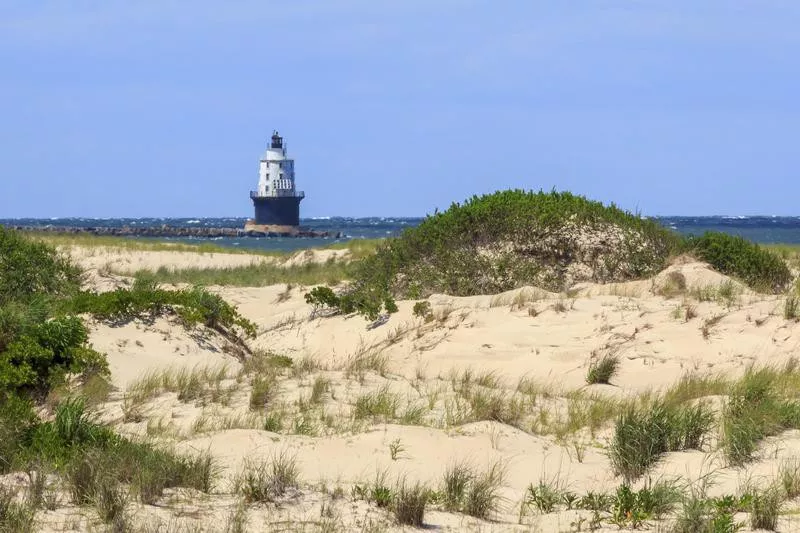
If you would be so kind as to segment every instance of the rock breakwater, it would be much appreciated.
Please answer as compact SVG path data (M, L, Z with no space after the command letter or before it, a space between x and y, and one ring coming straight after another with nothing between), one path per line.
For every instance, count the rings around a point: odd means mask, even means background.
M11 225L6 228L27 232L67 234L88 234L100 236L139 237L174 237L197 238L240 237L276 237L319 238L342 238L341 232L321 231L298 229L292 231L245 228L222 228L163 226L141 227L124 226L119 227L69 226L33 226Z

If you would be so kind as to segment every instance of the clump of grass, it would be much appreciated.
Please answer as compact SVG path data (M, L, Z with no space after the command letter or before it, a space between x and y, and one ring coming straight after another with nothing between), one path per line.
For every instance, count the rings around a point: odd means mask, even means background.
M123 526L126 520L125 513L128 502L127 494L119 482L113 479L105 477L101 477L98 481L97 485L94 489L94 498L93 503L102 521L115 526L114 530L124 530Z
M366 372L372 371L382 376L386 375L388 367L388 357L384 354L373 349L365 349L359 350L349 361L345 369L345 375L349 378L355 375L361 379Z
M748 509L750 513L750 524L753 529L758 529L772 531L776 531L777 527L777 523L783 498L781 492L778 487L772 486L763 489L754 491L751 495L750 508Z
M221 382L227 377L227 367L223 365L218 367L195 367L190 369L185 367L177 368L170 368L155 372L150 372L128 386L125 397L131 406L139 406L148 400L166 392L175 392L180 401L189 402L203 398L218 397Z
M788 294L785 300L783 313L786 320L793 320L797 319L800 315L800 298L798 298L798 295L793 292Z
M793 370L784 371L783 375L776 370L767 368L755 370L751 367L735 385L723 409L722 417L720 443L726 458L731 465L741 465L751 460L760 441L768 436L774 435L786 429L800 427L800 406L797 402L781 398L779 391L781 378L786 379L793 374Z
M284 426L284 413L281 411L276 411L269 413L264 421L263 428L266 431L277 433L281 431Z
M784 491L785 497L789 499L793 499L800 496L800 461L797 459L793 459L782 462L779 472L779 477L781 485Z
M519 426L524 413L524 406L521 400L512 396L510 397L503 391L495 391L487 392L486 390L477 388L468 391L466 397L470 408L469 419L477 421L490 420L499 422L513 426Z
M691 373L685 374L671 387L665 391L663 397L665 402L672 404L676 404L683 403L715 395L725 395L730 391L731 384L728 380L720 376L714 375L699 375Z
M715 315L705 319L701 327L700 326L701 333L704 339L709 339L713 330L719 323L724 316L725 315Z
M487 519L499 510L501 499L499 492L505 477L505 471L504 466L500 463L494 463L483 473L473 477L467 490L462 511L467 514L482 519Z
M430 497L430 491L418 482L413 485L408 485L404 479L396 490L392 508L396 519L399 524L408 525L415 527L421 527L424 522L424 516L425 508Z
M599 512L606 512L610 511L614 499L612 495L605 493L590 491L577 500L575 506L579 509L589 510Z
M399 401L397 394L391 392L386 385L379 390L362 395L357 398L353 410L353 415L355 419L381 419L386 421L395 419Z
M0 487L0 532L17 533L33 533L35 525L34 517L35 513L33 507L23 502L17 501L15 497L16 493L13 489L5 487Z
M266 374L256 375L252 381L252 387L249 402L250 408L254 410L261 409L267 406L276 398L279 393L279 383L274 374Z
M586 380L588 384L609 384L612 377L617 373L620 361L619 356L615 353L604 354L600 359L593 359L587 373Z
M402 443L400 437L392 441L389 445L390 456L393 461L396 461L406 450Z
M243 363L242 370L242 374L273 374L285 369L291 369L294 364L293 359L288 356L268 351L256 350L251 356L246 358Z
M676 271L671 271L666 276L666 278L658 293L667 299L684 294L687 289L687 282L683 273Z
M671 530L672 533L734 533L742 528L744 524L736 522L734 515L738 512L746 510L751 498L747 495L742 497L735 497L731 495L727 495L711 499L707 498L701 491L692 491L692 493L684 498Z
M464 505L470 484L476 476L471 467L464 462L449 464L444 474L442 489L443 499L443 503L445 510L453 512L461 510Z
M638 479L667 452L702 447L705 436L710 429L714 420L713 415L706 404L700 403L691 406L668 403L659 398L654 401L628 405L618 417L615 426L613 438L608 450L610 461L616 473L621 475L628 482Z
M236 492L241 494L247 503L260 502L272 502L286 494L288 490L299 487L299 472L295 458L284 451L273 455L268 461L256 462L248 460L244 463L243 470L235 480Z
M331 384L330 380L319 375L315 380L312 386L312 390L309 401L312 405L319 405L323 403L325 394L330 390Z
M269 262L260 262L248 265L235 267L205 268L200 267L181 269L162 267L154 272L146 271L160 283L169 284L180 284L184 283L202 286L262 287L281 284L294 284L308 286L319 284L334 285L351 277L352 263L343 261L332 261L323 263L309 263L293 266L286 266Z

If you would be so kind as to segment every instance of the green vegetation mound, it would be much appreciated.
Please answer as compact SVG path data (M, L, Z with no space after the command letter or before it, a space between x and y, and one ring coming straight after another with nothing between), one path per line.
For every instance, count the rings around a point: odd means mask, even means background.
M145 320L165 315L175 316L185 327L192 328L200 324L221 334L242 350L247 351L241 337L255 335L255 326L239 314L236 309L221 298L201 288L172 291L160 289L152 279L138 279L132 288L99 294L80 290L81 270L49 245L33 241L16 232L0 228L0 401L12 395L44 397L51 388L62 383L68 375L77 375L82 382L109 374L106 357L89 346L89 332L80 315L86 314L113 324L122 324L136 319Z
M19 233L0 226L0 306L12 301L28 301L34 297L67 295L79 287L81 276L79 268L70 262L68 258L60 254L51 246L26 238Z
M785 261L776 254L740 237L717 232L709 232L700 237L689 239L688 246L692 254L699 259L707 262L719 272L739 279L755 290L766 292L781 292L791 283L792 275Z
M399 237L386 240L373 255L365 257L350 268L352 282L342 295L318 286L306 295L306 300L317 309L329 308L342 313L356 312L371 320L378 318L382 309L389 313L397 309L393 298L424 298L434 293L462 296L499 293L532 284L553 291L562 291L579 282L622 282L650 277L662 270L671 256L678 253L687 253L709 263L721 273L737 278L756 291L781 292L791 283L792 275L786 263L776 254L744 239L712 231L700 237L684 238L657 223L617 208L565 192L532 192L509 190L472 198L462 204L454 203L447 211L426 217L419 226L405 230Z
M526 285L535 285L558 292L578 282L618 282L643 278L654 274L664 267L667 259L681 241L675 234L652 221L635 216L612 205L608 206L565 192L531 192L509 190L470 199L462 204L453 204L447 211L429 216L418 227L407 229L399 238L390 240L356 270L355 285L359 289L382 286L394 295L416 298L439 292L461 296L498 293Z
M186 456L117 435L90 415L82 398L69 396L55 408L51 422L39 419L33 400L42 399L56 386L77 385L85 393L91 383L105 383L94 390L109 390L107 357L88 345L89 331L80 315L91 314L94 318L117 324L136 319L145 320L171 314L188 328L201 324L222 334L245 350L240 335L255 336L255 327L223 299L200 288L177 291L161 290L152 279L138 279L132 288L99 294L80 290L81 271L49 245L31 241L20 234L0 228L0 474L28 471L32 488L24 502L15 496L14 489L0 488L0 531L34 531L36 510L43 505L47 477L55 473L69 492L73 504L95 506L101 519L117 531L133 530L127 519L128 494L135 495L142 504L155 504L169 487L189 487L209 493L218 469L208 454Z

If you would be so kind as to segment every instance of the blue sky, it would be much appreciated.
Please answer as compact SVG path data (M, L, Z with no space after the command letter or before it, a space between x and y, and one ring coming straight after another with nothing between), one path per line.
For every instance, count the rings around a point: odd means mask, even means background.
M800 214L800 3L795 0L612 1L454 0L242 0L220 1L120 0L70 1L0 0L0 217L251 216L248 193L257 183L257 161L273 128L281 131L296 162L298 186L308 194L302 205L302 216L422 215L473 195L504 188L567 190L652 215L717 214Z

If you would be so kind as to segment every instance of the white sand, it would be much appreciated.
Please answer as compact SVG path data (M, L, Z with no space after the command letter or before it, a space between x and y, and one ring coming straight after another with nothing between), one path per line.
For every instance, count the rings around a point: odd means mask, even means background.
M247 459L263 459L284 451L296 456L303 486L298 496L278 507L250 506L248 530L314 531L328 521L347 531L399 529L386 511L350 498L352 485L372 482L378 472L385 472L391 482L402 476L437 487L447 465L464 459L480 470L497 461L506 466L500 511L489 521L433 510L426 511L426 524L447 531L571 531L579 517L591 518L591 513L568 511L519 518L526 487L543 479L556 480L573 492L613 491L622 481L613 475L604 448L611 433L609 424L592 437L585 431L559 440L555 435L526 432L498 422L483 421L450 426L445 423L447 405L442 399L426 416L426 426L374 423L350 432L350 412L357 396L386 387L400 397L399 413L409 405L424 405L440 389L443 398L453 394L450 376L471 369L477 374L495 372L500 393L512 394L520 378L529 377L554 392L593 391L617 398L668 387L688 373L740 374L749 364L780 365L799 352L800 325L782 318L782 298L755 294L739 286L735 304L689 301L697 316L687 321L675 313L684 297L667 299L656 294L672 271L683 273L690 289L717 286L730 280L699 263L682 261L650 280L616 285L581 285L569 296L528 288L500 295L462 298L436 296L429 298L436 318L428 324L412 314L413 301L398 302L400 310L384 324L369 330L362 317L312 317L301 288L214 288L260 327L252 346L290 356L297 364L309 357L322 367L298 378L284 377L279 400L290 411L286 424L296 421L298 399L308 398L314 378L322 376L332 382L321 407L334 423L318 430L319 436L274 433L261 429L265 413L253 415L249 409L250 378L235 379L241 363L223 351L225 342L211 335L190 334L162 319L151 325L94 326L91 340L95 347L108 353L114 384L121 389L102 411L125 434L143 434L160 420L168 429L159 437L185 451L209 450L223 467L223 481L212 496L186 497L173 505L137 508L138 520L203 526L206 531L222 530L235 501L229 482ZM676 476L693 481L707 474L714 478L709 494L736 493L743 480L773 477L783 459L800 455L800 432L793 431L764 441L760 460L741 470L725 467L717 451L669 453L651 473L652 478ZM147 404L142 422L122 422L123 391L146 373L169 368L217 367L225 364L230 372L223 385L232 391L226 403L179 401L176 393L165 393ZM184 252L127 252L100 257L77 254L83 266L108 264L125 270L246 265L269 258L230 254L192 254ZM585 378L591 355L613 351L621 355L621 369L610 385L586 385ZM371 351L386 356L386 372L347 376L345 368L356 354ZM229 421L238 416L238 429L195 431L198 418ZM57 528L74 509L66 507L46 515L47 528ZM798 514L785 514L781 519L781 531L800 530ZM298 254L289 263L325 261L330 255ZM701 329L707 319L722 315L705 337ZM393 460L389 447L394 441L404 450ZM329 494L336 486L344 489L344 497L336 500ZM309 526L280 529L281 520ZM606 525L599 531L617 531L616 526ZM558 397L537 405L567 401Z

